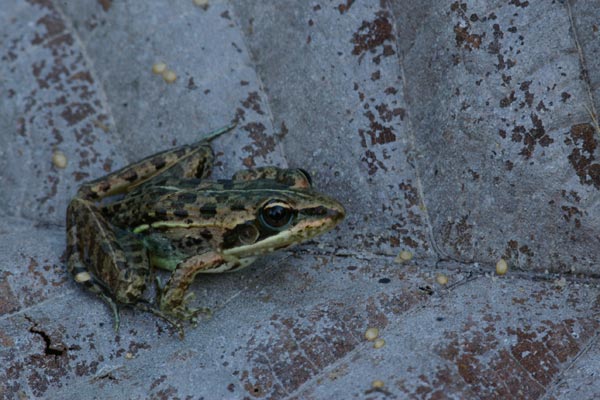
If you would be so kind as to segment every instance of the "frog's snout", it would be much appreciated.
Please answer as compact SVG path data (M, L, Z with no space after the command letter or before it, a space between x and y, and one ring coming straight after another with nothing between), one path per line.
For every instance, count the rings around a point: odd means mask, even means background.
M329 208L328 213L328 217L332 219L335 223L338 223L342 221L345 217L346 213L345 209L340 203L336 202Z

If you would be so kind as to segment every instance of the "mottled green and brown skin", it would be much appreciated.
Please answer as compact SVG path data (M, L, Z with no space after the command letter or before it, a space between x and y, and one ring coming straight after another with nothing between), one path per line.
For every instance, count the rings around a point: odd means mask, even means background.
M237 172L230 180L208 181L213 155L208 141L231 128L229 127L215 132L200 142L156 154L95 181L83 184L67 209L67 246L68 268L76 281L98 295L111 306L115 316L115 328L119 323L118 304L123 304L154 313L174 324L176 320L190 320L202 309L190 309L185 306L191 296L187 292L197 273L212 273L238 270L252 263L256 257L307 240L331 229L343 219L345 212L340 203L313 190L308 174L304 170L269 167ZM154 267L172 272L164 286L158 288L158 299L151 301L143 297L152 278ZM119 194L119 199L110 198Z

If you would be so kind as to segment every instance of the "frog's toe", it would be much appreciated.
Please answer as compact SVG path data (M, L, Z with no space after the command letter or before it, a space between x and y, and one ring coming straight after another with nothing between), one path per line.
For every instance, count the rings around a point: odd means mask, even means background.
M202 307L200 308L194 308L186 306L195 298L195 294L192 292L187 293L182 299L178 296L169 296L168 292L161 291L158 298L158 302L161 312L179 320L185 321L196 322L196 317L200 314L210 314L210 309Z
M147 303L140 302L135 305L135 308L139 309L145 312L149 312L162 319L174 328L178 330L182 339L184 336L184 332L182 324L177 320L177 316L164 312L157 308Z
M116 302L110 297L102 293L99 293L100 297L106 302L111 309L113 313L114 321L114 329L115 333L118 333L120 326L120 314L118 306Z
M197 323L197 318L199 314L207 315L211 316L211 309L202 307L200 308L192 308L182 305L171 310L167 313L178 319L184 321L188 321L192 323Z

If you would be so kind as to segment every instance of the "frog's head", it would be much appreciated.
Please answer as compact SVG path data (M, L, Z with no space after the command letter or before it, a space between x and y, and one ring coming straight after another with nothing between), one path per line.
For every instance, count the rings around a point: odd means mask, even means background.
M244 201L244 211L229 210L229 224L223 235L223 256L233 261L253 257L287 247L310 239L330 230L343 220L345 213L344 207L334 199L319 193L308 187L285 186L271 181L261 179L243 183L244 189L240 192L242 197L237 199L232 198L229 204L234 204Z

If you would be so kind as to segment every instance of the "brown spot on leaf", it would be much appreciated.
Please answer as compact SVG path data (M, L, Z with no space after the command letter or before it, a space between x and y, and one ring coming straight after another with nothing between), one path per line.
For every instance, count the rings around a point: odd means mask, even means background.
M508 4L523 8L527 7L529 5L529 1L511 0L510 0Z
M42 25L46 28L46 32L42 37L37 32L30 44L35 45L41 44L45 40L57 36L62 33L65 29L64 23L58 14L54 12L52 12L45 15L36 21L36 25Z
M463 26L462 27L460 23L455 25L454 29L455 37L456 44L458 48L463 48L466 50L472 51L474 49L479 49L483 38L486 34L475 34L469 33L469 26Z
M374 152L370 150L366 150L361 160L362 161L367 164L368 168L368 174L373 175L380 169L387 171L385 164L379 160Z
M526 146L521 150L520 154L527 158L531 157L535 148L536 144L546 147L555 141L550 136L546 134L542 121L536 114L532 113L530 116L533 126L524 136L523 142Z
M543 110L544 111L549 111L547 107L545 105L543 101L540 101L536 107L536 109L538 112Z
M572 126L568 136L571 136L564 140L566 144L573 144L576 146L568 157L569 160L580 180L581 184L591 185L600 190L600 164L596 162L595 152L598 146L597 136L595 134L593 126L589 124L579 124Z
M345 4L343 3L338 5L338 11L341 13L339 14L343 14L350 9L350 8L354 2L354 0L346 0Z
M499 102L500 107L504 108L507 107L516 100L515 93L514 89L509 95L500 100L500 104Z
M451 247L456 254L464 255L470 253L473 245L472 240L473 232L473 225L468 223L469 216L466 215L457 220L451 220L444 222L441 228L442 239L445 244Z
M503 258L506 260L510 260L510 264L519 266L524 265L531 265L533 262L534 253L527 245L523 245L519 246L519 243L515 240L510 240L507 244L504 253Z
M526 131L525 127L521 125L519 125L514 127L512 132L511 139L514 142L521 142L523 138L523 135Z
M265 113L261 110L260 105L260 99L261 101L259 94L255 91L249 93L247 98L245 100L241 101L242 105L247 109L251 109L255 111L257 113L262 115Z
M375 50L378 46L382 46L387 40L394 41L393 28L391 23L389 20L389 15L386 11L381 11L376 13L377 18L372 21L363 21L357 32L354 33L351 41L354 45L352 52L353 55L360 55L367 52L375 52ZM391 50L387 50L388 54Z
M84 119L89 116L95 114L94 108L88 103L72 103L67 105L61 115L65 120L69 126L76 124Z
M112 0L98 0L98 2L101 6L103 10L103 11L108 12L112 5Z
M243 129L249 132L249 136L254 141L252 145L243 146L243 149L251 154L243 160L244 165L250 168L255 166L254 157L263 157L275 150L275 137L265 134L266 128L262 123L256 122L252 122L243 126Z
M0 292L2 293L2 297L0 297L0 315L6 315L13 312L17 311L20 307L18 299L13 293L9 283L5 278L6 274L0 279Z

